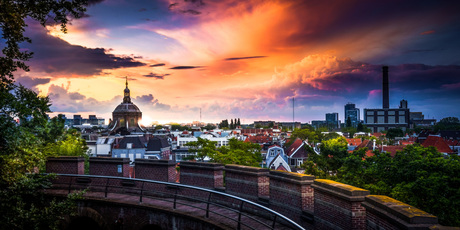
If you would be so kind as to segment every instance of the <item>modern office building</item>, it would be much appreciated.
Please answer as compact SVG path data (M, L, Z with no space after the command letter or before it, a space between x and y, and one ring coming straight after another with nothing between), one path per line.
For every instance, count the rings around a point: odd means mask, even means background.
M350 118L351 124L353 127L357 127L360 121L360 112L359 108L356 108L355 104L351 103L347 103L344 107L344 122L346 125L348 118Z

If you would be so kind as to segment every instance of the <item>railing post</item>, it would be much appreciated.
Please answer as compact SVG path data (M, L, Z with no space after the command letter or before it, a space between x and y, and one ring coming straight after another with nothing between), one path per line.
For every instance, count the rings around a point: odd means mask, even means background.
M177 209L176 208L177 194L178 190L177 188L175 191L174 200L173 209Z
M209 218L209 212L210 202L212 194L213 193L209 193L209 195L207 205L206 214L206 218Z
M68 194L72 193L71 192L71 188L73 177L71 177L68 190Z
M109 179L110 178L107 178L105 190L105 198L107 198L108 189Z
M140 198L140 203L142 203L143 193L143 192L145 181L143 181L142 184Z
M243 207L244 201L241 201L241 204L239 209L238 224L237 229L240 230L241 228L241 214L243 210Z
M279 216L275 215L274 218L272 225L272 229L275 229L275 225L277 217Z

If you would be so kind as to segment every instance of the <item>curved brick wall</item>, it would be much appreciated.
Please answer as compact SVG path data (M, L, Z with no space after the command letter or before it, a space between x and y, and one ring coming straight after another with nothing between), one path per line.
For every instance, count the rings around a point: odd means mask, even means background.
M329 180L316 179L310 175L270 170L245 166L195 162L180 162L180 183L224 191L265 205L293 220L308 229L445 229L460 229L440 226L436 217L416 208L398 201L389 197L370 195L369 191L359 188ZM134 168L140 172L134 174L137 178L152 179L171 182L178 176L173 163L159 160L146 160L142 159ZM129 165L125 159L90 158L90 174L94 171L97 175L118 176L127 176L126 172ZM77 170L82 163L80 158L50 158L46 165L48 172L75 174L83 174L82 170ZM122 165L122 173L113 169ZM63 164L71 166L65 168Z

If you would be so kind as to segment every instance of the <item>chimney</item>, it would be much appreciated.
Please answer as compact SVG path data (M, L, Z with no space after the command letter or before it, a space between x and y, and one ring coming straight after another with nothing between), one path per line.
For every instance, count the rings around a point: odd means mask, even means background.
M389 85L388 70L388 66L384 66L382 67L383 75L383 87L382 91L383 95L383 108L389 108Z

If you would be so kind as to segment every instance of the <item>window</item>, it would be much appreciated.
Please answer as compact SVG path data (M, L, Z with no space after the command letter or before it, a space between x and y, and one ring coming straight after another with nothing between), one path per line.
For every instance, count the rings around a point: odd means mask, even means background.
M132 149L132 143L127 143L126 148L128 149Z

